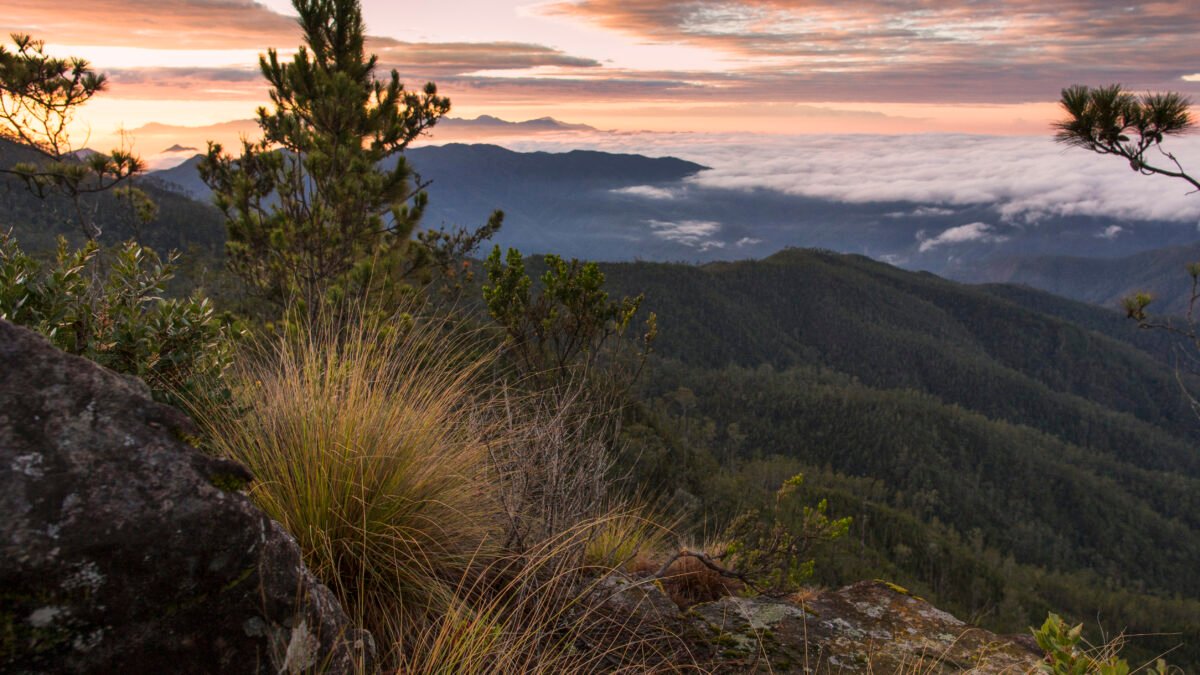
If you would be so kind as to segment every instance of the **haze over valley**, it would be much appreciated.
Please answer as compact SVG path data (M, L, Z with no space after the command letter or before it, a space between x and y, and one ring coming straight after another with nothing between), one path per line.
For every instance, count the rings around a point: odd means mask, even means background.
M787 247L819 248L863 255L908 269L925 270L964 281L1025 283L1112 307L1121 294L1068 290L1026 270L1035 259L1057 256L1114 259L1197 241L1200 205L1183 185L1164 181L1131 181L1127 167L1068 152L1047 138L946 135L898 137L868 135L778 136L599 132L545 119L539 127L487 120L478 124L456 124L409 152L410 161L431 185L427 227L463 226L484 221L494 208L506 211L506 225L494 241L523 250L610 261L644 260L700 262L760 258ZM204 202L210 198L189 157L180 165L149 174ZM1200 154L1200 142L1185 138L1177 142L1179 155ZM460 139L463 127L485 135Z

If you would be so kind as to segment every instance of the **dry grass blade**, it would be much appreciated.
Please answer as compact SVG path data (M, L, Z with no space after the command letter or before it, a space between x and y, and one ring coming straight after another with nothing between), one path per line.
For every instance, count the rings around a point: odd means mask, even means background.
M639 582L615 583L613 568L579 567L575 562L577 552L604 524L607 516L576 526L524 552L497 559L472 583L458 587L454 608L407 646L404 673L611 673L696 672L695 662L668 622L650 612L639 612L609 601L639 588Z
M482 379L490 359L468 333L440 322L358 320L330 321L270 342L234 369L235 405L201 419L214 451L245 464L256 476L251 498L298 539L307 566L334 591L353 620L374 633L384 664L409 673L550 673L675 671L690 658L664 621L614 606L607 580L626 557L655 547L663 531L647 515L625 508L608 509L605 447L593 437L583 390L515 399ZM502 546L515 521L521 523L522 545L513 549ZM594 564L583 563L590 550Z
M297 538L308 566L337 594L350 616L373 632L380 645L396 644L428 618L454 609L453 584L482 559L488 560L497 509L485 479L490 431L464 412L474 404L475 380L487 359L471 358L470 337L447 338L443 331L366 320L346 326L327 323L270 344L235 370L235 409L203 420L217 452L246 464L257 478L250 496Z

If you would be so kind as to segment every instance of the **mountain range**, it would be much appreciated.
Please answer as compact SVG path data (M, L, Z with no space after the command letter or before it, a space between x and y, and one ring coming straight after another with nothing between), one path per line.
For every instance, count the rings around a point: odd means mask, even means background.
M813 498L828 498L841 513L855 516L855 542L820 565L829 584L872 573L894 580L999 630L1018 631L1049 609L1103 621L1107 627L1138 633L1185 632L1189 659L1200 660L1200 582L1194 574L1200 543L1200 424L1183 388L1200 393L1200 379L1176 369L1170 337L1139 330L1121 314L1030 289L1003 285L969 286L852 255L791 248L761 260L701 265L626 263L604 266L611 288L622 293L645 293L645 311L655 311L661 324L655 360L645 379L643 397L676 421L677 445L670 450L640 449L660 483L701 494L710 503L738 502L740 492L794 471L804 472ZM734 488L730 472L750 482ZM1167 649L1178 640L1143 644Z
M855 529L845 546L819 561L820 581L836 583L867 575L885 576L937 600L938 604L996 629L1019 631L1053 610L1139 633L1182 633L1189 643L1176 662L1200 664L1200 487L1200 428L1187 395L1200 393L1200 381L1178 367L1176 346L1166 334L1140 331L1115 311L1011 284L968 285L851 254L792 247L752 260L687 265L697 254L750 257L754 251L804 237L850 245L848 237L902 238L893 223L950 217L945 214L913 215L913 204L848 206L764 192L716 191L693 184L706 167L686 160L593 152L518 153L493 145L450 145L415 148L407 155L424 179L432 180L427 225L477 224L495 207L510 214L497 243L612 262L603 265L613 294L645 293L645 309L660 316L660 341L638 395L645 412L626 427L638 471L664 492L718 517L735 511L746 495L801 472L814 498L828 499L834 512L854 516ZM187 279L219 280L223 223L196 174L194 159L140 180L161 208L139 237L152 247L188 251ZM45 254L57 233L77 237L61 203L40 201L8 181L0 220L27 248ZM110 241L126 236L119 203L106 196L99 206ZM1152 257L1107 260L1109 276L1176 263ZM2 146L3 161L20 161L21 148ZM1045 258L1039 269L1053 269L1057 259ZM746 229L730 230L736 216ZM1151 649L1173 645L1169 636Z
M793 196L766 190L745 191L700 187L698 180L706 166L674 158L586 151L521 153L492 144L445 144L412 148L407 156L429 186L431 198L425 224L434 227L474 226L483 222L496 207L506 211L506 223L495 243L529 252L554 251L567 256L604 260L704 261L761 258L789 245L863 254L911 269L927 270L967 283L999 283L1025 285L1073 299L1115 308L1123 297L1135 292L1149 292L1157 299L1151 308L1156 313L1183 314L1192 296L1186 265L1200 259L1200 247L1189 230L1172 223L1138 223L1139 239L1105 240L1093 233L1107 221L1091 217L1049 219L1035 228L1008 233L1004 242L965 242L955 245L951 256L937 247L921 252L918 234L945 230L965 220L990 218L986 204L949 210L898 202L849 204ZM194 154L174 167L149 173L141 182L159 197L161 216L192 224L162 241L176 247L199 238L209 245L220 237L219 215L209 206L209 191L195 170L200 158ZM33 237L73 233L20 188L8 186L9 210L0 217L0 224L26 219L46 224ZM550 119L516 123L484 117L463 124L574 127ZM186 156L190 148L176 145L168 149L177 156ZM6 158L25 157L15 148Z
M448 129L452 131L471 130L492 133L517 133L572 132L596 132L597 128L584 124L576 124L564 122L551 117L545 117L523 121L510 121L489 115L482 115L472 119L451 117L442 118L432 132L438 134Z
M257 120L248 118L207 125L191 126L153 122L146 124L129 131L129 137L144 151L149 148L172 147L146 157L155 169L174 165L187 158L179 156L178 149L205 148L211 140L231 149L239 147L241 138L257 139L261 133ZM549 117L520 121L509 121L488 114L473 118L444 117L421 142L479 142L494 139L531 138L546 135L594 132L599 130L587 125L565 122Z
M704 181L706 166L675 158L596 152L517 152L489 144L451 144L414 147L406 155L423 179L431 181L426 226L472 226L485 222L494 208L506 211L506 226L495 241L528 252L554 251L572 257L616 261L633 259L702 262L764 257L784 247L812 247L865 255L910 269L925 270L966 281L1002 281L1028 284L1091 301L1107 301L1122 288L1103 295L1087 288L1091 282L1067 283L1074 273L1061 280L1035 273L1040 264L1027 261L1047 257L1046 270L1075 270L1078 266L1057 264L1062 255L1115 259L1164 247L1192 245L1196 238L1191 229L1172 222L1140 221L1135 227L1122 220L1092 216L1047 216L1035 227L1005 225L995 205L979 204L949 208L901 201L848 203L769 190L716 188ZM197 178L194 158L170 169L152 173L150 177L205 202L208 190ZM466 124L514 124L486 118ZM1105 238L1096 233L1121 231L1122 235Z

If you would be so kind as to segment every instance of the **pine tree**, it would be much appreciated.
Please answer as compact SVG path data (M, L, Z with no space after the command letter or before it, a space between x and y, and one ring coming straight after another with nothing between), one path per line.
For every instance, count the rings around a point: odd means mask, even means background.
M1178 92L1136 95L1117 84L1092 88L1081 84L1062 89L1060 106L1068 116L1055 124L1057 141L1066 145L1083 148L1102 155L1112 155L1125 159L1132 170L1144 175L1158 175L1181 179L1200 191L1200 179L1188 173L1178 158L1162 146L1165 137L1182 135L1194 131L1196 124L1191 111L1192 101ZM1164 330L1182 340L1179 347L1194 354L1180 363L1191 363L1189 370L1196 375L1196 353L1200 353L1200 326L1195 319L1200 296L1200 263L1192 263L1186 268L1193 284L1187 311L1182 319L1151 317L1146 310L1154 298L1146 292L1136 292L1122 299L1122 305L1129 318L1137 321L1140 328ZM1181 383L1181 390L1196 414L1200 417L1200 401ZM1152 149L1159 152L1147 158Z
M153 203L138 189L123 184L145 168L139 157L124 149L116 149L106 154L94 153L81 157L71 139L70 128L79 109L108 86L106 76L93 70L86 60L78 57L58 58L45 53L43 42L23 34L12 34L13 49L0 46L0 137L28 151L22 154L36 158L32 161L0 162L0 174L15 176L32 192L43 199L53 193L65 196L72 204L79 225L87 240L96 241L102 234L96 222L96 204L87 202L87 196L116 188L121 197L129 199L143 220L149 220L153 213Z
M200 171L227 219L228 232L227 250L230 268L261 294L281 305L296 301L312 313L335 290L344 288L352 273L374 268L405 276L432 263L431 243L443 240L430 236L411 239L428 201L421 182L401 153L450 110L450 103L430 82L419 92L405 90L394 70L384 79L376 79L377 56L365 54L365 29L359 0L294 0L305 43L288 63L272 48L260 61L261 71L271 87L272 109L260 108L257 117L264 136L257 142L244 141L239 159L225 154L220 144L211 144ZM498 215L484 229L464 238L489 236L500 225Z
M1099 154L1121 157L1128 162L1131 169L1145 175L1160 175L1182 179L1200 190L1200 181L1185 172L1177 158L1161 146L1165 137L1189 133L1195 126L1190 111L1191 101L1180 93L1170 92L1138 96L1115 84L1092 88L1081 84L1062 89L1060 106L1068 117L1055 124L1057 141L1070 146L1080 147ZM1147 155L1151 149L1158 150L1157 161Z

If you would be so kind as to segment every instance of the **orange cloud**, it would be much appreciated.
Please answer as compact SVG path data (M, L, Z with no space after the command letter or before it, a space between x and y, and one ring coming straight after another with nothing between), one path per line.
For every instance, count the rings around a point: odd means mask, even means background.
M379 71L398 69L409 86L418 86L427 81L455 83L465 79L467 86L478 77L462 77L471 73L551 67L572 70L596 69L601 65L593 60L574 57L541 45L508 42L486 43L418 43L397 41L389 38L370 38L367 49L379 56ZM265 100L265 83L252 56L244 66L212 67L163 67L113 68L106 71L113 85L110 96L136 99L166 99L214 96L219 98ZM497 81L487 81L488 88Z
M1193 38L1200 28L1200 15L1190 0L1131 3L1126 0L1011 0L985 3L930 0L578 0L551 4L542 11L620 32L651 43L698 45L744 59L749 64L738 72L742 81L767 83L784 98L893 101L1008 102L1056 98L1058 89L1073 82L1105 82L1116 79L1136 88L1187 88L1183 75L1193 72L1200 57L1200 43Z
M29 33L52 44L133 46L166 49L223 49L295 44L300 34L295 19L274 12L252 0L89 0L77 9L50 0L5 0L4 9L0 14L0 28L5 33L18 32Z
M1172 89L1199 94L1200 16L1187 0L1094 0L963 2L927 0L561 0L535 9L560 20L546 23L564 32L562 19L605 34L604 50L574 42L588 57L548 45L563 38L553 31L520 33L521 40L435 42L413 27L410 40L374 36L367 44L385 70L396 69L410 88L434 80L462 111L533 117L548 114L602 125L630 128L865 130L1043 130L1054 113L1050 106L1064 84L1118 82L1137 89ZM180 108L188 100L244 118L266 99L266 86L257 70L256 55L273 46L287 52L302 41L295 20L252 0L92 0L75 10L43 0L5 0L0 29L32 33L65 53L90 58L112 78L104 101L123 102L132 113L104 108L104 126L120 120L133 127L150 120L148 109L170 110L174 122L218 121ZM676 60L665 66L630 45L710 51L717 58ZM843 112L814 114L802 105ZM474 30L471 35L488 37L490 30Z
M382 66L412 73L423 73L429 76L444 75L459 75L478 71L523 69L540 67L577 68L595 68L602 65L595 60L571 56L561 51L541 45L515 42L466 43L460 42L431 43L407 42L386 38L371 38L367 48L378 55Z

